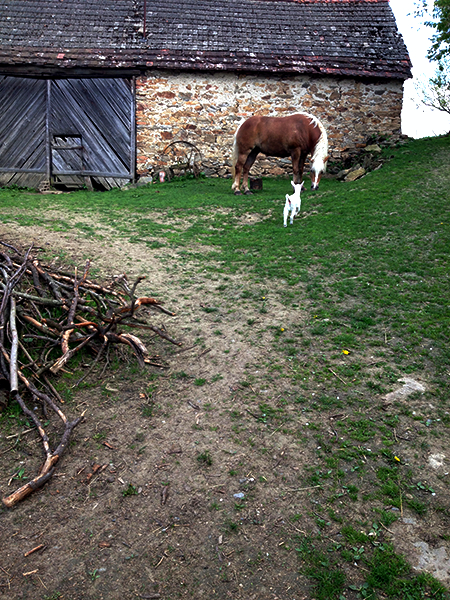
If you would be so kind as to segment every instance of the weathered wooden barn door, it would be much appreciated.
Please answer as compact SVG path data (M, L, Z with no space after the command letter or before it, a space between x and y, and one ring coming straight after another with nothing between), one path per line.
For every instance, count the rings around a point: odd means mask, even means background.
M135 94L134 81L129 79L70 79L42 80L11 77L2 77L0 83L0 184L37 187L41 180L50 177L53 182L71 186L81 186L92 180L106 189L121 185L135 178Z
M50 127L52 155L52 177L64 183L70 183L79 178L91 177L108 188L124 183L134 177L134 128L133 124L134 106L132 81L124 79L61 79L51 82L51 122Z
M0 185L12 185L37 187L46 171L46 150L45 143L46 121L46 82L42 80L0 76Z

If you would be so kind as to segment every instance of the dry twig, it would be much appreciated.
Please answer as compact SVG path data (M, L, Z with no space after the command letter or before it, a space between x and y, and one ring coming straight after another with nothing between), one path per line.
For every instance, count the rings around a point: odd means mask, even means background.
M94 358L88 373L113 344L123 344L131 348L140 365L153 364L145 345L138 337L121 329L125 327L138 327L148 329L174 344L181 345L156 325L135 318L136 312L143 307L174 315L153 298L135 296L136 289L143 276L130 285L125 274L115 279L110 285L102 286L88 279L90 261L86 262L82 277L78 279L76 269L74 275L41 264L38 259L31 257L32 247L23 254L14 246L0 241L6 251L0 253L0 369L0 378L8 383L10 399L17 401L23 413L39 434L44 448L45 459L38 475L3 500L6 506L11 507L47 482L54 472L56 464L66 448L73 430L84 416L70 420L59 406L63 401L50 380L61 371L74 356L84 349L90 350ZM60 420L63 430L55 449L51 448L48 435L36 410L30 410L27 404L31 401L41 405L44 416L48 421L48 411ZM77 381L77 386L86 376ZM61 354L56 356L59 347Z

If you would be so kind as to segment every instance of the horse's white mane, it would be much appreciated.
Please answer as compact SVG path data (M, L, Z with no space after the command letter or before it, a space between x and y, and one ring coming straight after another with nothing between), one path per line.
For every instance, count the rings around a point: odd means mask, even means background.
M326 171L327 164L325 160L328 156L328 138L324 127L317 117L305 112L299 113L304 115L310 119L311 123L315 124L320 130L321 134L312 154L311 159L311 170L317 173Z

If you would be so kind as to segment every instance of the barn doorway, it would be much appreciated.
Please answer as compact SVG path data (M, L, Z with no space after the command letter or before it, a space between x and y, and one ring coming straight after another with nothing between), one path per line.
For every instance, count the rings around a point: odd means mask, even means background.
M0 173L0 185L37 188L43 180L50 181L53 186L73 188L85 186L106 189L118 187L135 180L136 165L135 82L134 78L37 79L8 76L0 76Z

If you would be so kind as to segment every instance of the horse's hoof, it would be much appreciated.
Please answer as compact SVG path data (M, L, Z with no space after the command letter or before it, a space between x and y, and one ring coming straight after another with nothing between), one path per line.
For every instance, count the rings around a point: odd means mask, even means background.
M252 195L252 192L249 190L247 190L243 193L245 193L245 195Z
M242 192L240 190L236 190L235 192L234 190L234 195L242 195Z

